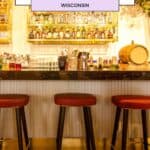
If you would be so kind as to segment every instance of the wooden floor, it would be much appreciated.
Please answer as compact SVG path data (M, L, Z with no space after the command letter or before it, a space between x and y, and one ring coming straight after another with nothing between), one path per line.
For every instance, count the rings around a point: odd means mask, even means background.
M55 150L55 139L31 139L31 150ZM73 138L67 138L63 139L63 149L61 150L86 150L85 144L83 139ZM0 150L18 150L17 145L17 140L7 139L0 141ZM142 140L138 139L131 139L129 140L128 141L128 150L144 150L142 143ZM110 150L110 140L104 139L102 140L97 140L96 144L97 148L97 150ZM119 143L122 141L119 141L121 140L117 141L116 148L115 146L114 150L121 150L120 145ZM24 147L24 150L28 149L25 147ZM150 146L149 145L149 150L150 150Z

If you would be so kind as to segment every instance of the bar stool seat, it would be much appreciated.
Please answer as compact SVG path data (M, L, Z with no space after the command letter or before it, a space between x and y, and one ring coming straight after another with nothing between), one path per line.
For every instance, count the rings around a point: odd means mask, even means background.
M147 150L148 150L147 132L147 127L146 114L146 110L149 109L150 109L150 96L140 95L114 95L116 96L112 96L112 103L116 106L117 106L115 119L114 126L113 134L112 139L111 146L111 150L114 150L114 148L116 141L117 131L119 126L119 122L120 118L121 110L123 110L123 120L122 137L122 149L120 150L126 150L126 140L127 136L128 120L128 113L129 109L137 109L141 110L142 121L143 129L144 145L144 149Z
M149 109L150 107L150 96L134 95L119 95L115 96L112 96L112 103L117 106L123 108L138 109Z
M67 107L73 106L78 107L83 107L84 121L85 125L86 137L86 142L87 150L96 150L95 141L93 130L93 128L91 112L90 106L95 105L96 103L96 98L95 96L91 94L79 93L59 93L54 95L55 104L59 105L60 107L59 118L57 132L56 142L56 146L57 150L61 150L62 148L62 142L63 134L64 124L66 108Z
M26 105L27 103L28 105L29 100L29 96L25 95L11 94L0 94L0 107L22 107Z
M90 94L74 93L63 93L59 94L56 94L54 98L55 100L55 104L59 105L70 106L86 106L95 105L96 103L96 97L94 95Z
M29 102L29 97L28 95L16 94L0 94L0 108L15 108L16 114L17 134L18 132L18 144L19 150L23 150L23 146L22 133L22 128L23 130L25 139L25 143L28 150L29 148L29 141L27 129L25 114L24 110L24 106L28 104Z

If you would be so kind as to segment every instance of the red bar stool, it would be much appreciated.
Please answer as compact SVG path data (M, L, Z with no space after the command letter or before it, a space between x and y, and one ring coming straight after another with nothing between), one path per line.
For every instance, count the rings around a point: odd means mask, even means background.
M128 113L129 109L137 109L141 110L142 121L143 129L144 147L145 150L148 150L147 132L146 111L148 109L150 109L150 96L132 95L115 95L117 96L112 96L112 103L117 106L115 119L114 126L113 134L112 139L112 143L111 150L114 150L114 145L115 147L117 133L119 122L121 111L123 108L123 121L122 138L122 149L120 150L126 150L126 140L127 136L128 120Z
M29 96L25 95L15 94L0 94L0 108L15 108L16 114L17 134L18 132L18 142L19 150L23 150L23 146L22 133L22 127L23 129L25 139L25 143L28 148L29 148L29 141L27 129L25 114L24 110L24 106L28 104L29 100Z
M86 144L87 150L96 150L94 134L93 129L92 118L90 106L95 105L96 103L96 98L95 96L91 94L75 93L60 93L62 94L57 94L54 96L55 104L59 105L60 106L59 119L57 131L56 144L57 150L61 150L62 148L62 141L63 135L64 123L65 117L66 107L73 107L71 106L79 107L83 107L84 121L85 125L86 137Z

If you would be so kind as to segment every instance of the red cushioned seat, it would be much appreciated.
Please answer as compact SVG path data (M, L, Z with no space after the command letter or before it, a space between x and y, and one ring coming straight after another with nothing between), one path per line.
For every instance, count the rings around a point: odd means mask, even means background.
M0 94L0 107L22 107L26 105L27 103L28 105L29 100L29 96L25 95L17 94Z
M57 94L54 96L55 104L59 105L68 106L84 106L95 105L96 103L96 98L95 96L91 94L75 93L60 93L62 94Z
M92 150L96 150L94 134L93 128L92 117L91 110L90 106L96 104L96 98L95 96L91 94L79 93L59 93L54 95L55 104L60 105L59 117L57 129L56 145L56 149L59 150L63 149L62 148L63 132L64 127L65 115L67 107L68 106L73 106L82 107L84 116L85 129L86 135L86 144L87 150L92 149Z
M150 109L150 96L134 95L115 95L117 96L112 96L112 103L119 107L123 108L134 109Z

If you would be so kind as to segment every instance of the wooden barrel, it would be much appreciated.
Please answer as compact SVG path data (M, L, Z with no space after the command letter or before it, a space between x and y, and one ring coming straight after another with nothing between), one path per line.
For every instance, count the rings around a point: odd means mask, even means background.
M132 44L126 46L120 49L119 54L119 58L122 63L126 63L131 62L135 64L144 64L148 59L148 54L149 56L147 48L142 45L132 43Z

